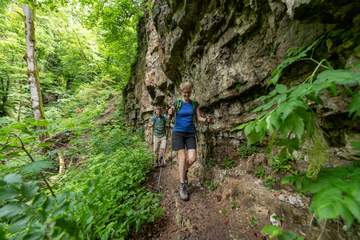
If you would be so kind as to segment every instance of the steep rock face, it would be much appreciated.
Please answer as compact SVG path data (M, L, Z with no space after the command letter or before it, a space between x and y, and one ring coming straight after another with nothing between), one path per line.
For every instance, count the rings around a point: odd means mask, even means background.
M271 76L272 70L284 59L288 49L303 47L309 45L325 33L338 28L350 29L351 39L359 39L358 33L360 4L355 1L281 0L209 0L205 1L155 0L151 12L147 12L141 27L139 39L139 58L134 70L134 75L124 92L125 106L128 122L137 128L143 128L152 113L152 104L168 105L175 98L179 96L179 84L185 80L194 83L193 98L200 103L203 111L214 115L215 123L210 126L198 126L200 157L203 161L210 153L213 158L222 158L226 155L236 156L239 144L245 141L243 134L230 131L234 127L255 117L250 111L258 103L257 98L268 92L267 81ZM281 82L288 84L299 82L317 66L312 63L298 63L285 72ZM351 52L360 43L353 40L351 45L329 56L325 49L319 54L318 58L329 57L340 67L359 58ZM334 102L334 107L327 110L332 116L342 110L336 110L338 105ZM150 132L145 128L146 137L150 143ZM343 42L334 44L340 46Z

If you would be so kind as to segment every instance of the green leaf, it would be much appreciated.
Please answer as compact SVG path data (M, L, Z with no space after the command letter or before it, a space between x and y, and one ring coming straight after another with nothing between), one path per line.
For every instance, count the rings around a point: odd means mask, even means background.
M349 114L352 116L357 117L355 116L360 117L360 92L359 92L354 95L353 94L352 100L349 106Z
M317 217L321 220L330 219L336 219L340 214L339 209L331 203L323 203L325 204L321 204L319 207L315 208L315 213Z
M343 85L352 83L356 82L356 79L352 78L354 77L351 71L347 70L339 69L341 70L326 70L320 73L315 81L318 83L329 83L333 82L337 84L343 84Z
M29 216L23 217L23 216L21 217L10 225L9 230L10 232L15 233L19 232L23 230L27 227L28 224L31 219Z
M356 187L352 189L351 189L350 193L353 198L359 203L360 203L360 187L358 186Z
M18 196L18 192L14 188L10 187L1 187L0 190L0 201L6 201L14 199Z
M360 221L360 203L356 202L352 197L348 196L344 196L343 200L342 201L350 212L352 213L355 218L359 221Z
M37 192L39 188L36 184L35 182L28 182L24 183L21 187L21 191L24 196L28 199L32 199L35 195Z
M250 135L255 129L255 124L256 123L252 122L248 124L247 124L244 129L245 136L246 135Z
M0 208L0 218L7 217L7 218L11 218L22 213L23 213L24 209L18 204L8 204Z
M280 94L283 94L287 92L287 88L286 85L281 84L277 84L275 87L275 91Z
M293 184L295 180L296 177L291 175L290 176L286 176L282 178L281 179L281 183L282 185Z
M354 218L350 211L345 207L343 206L341 206L340 212L340 216L341 216L343 220L344 218L345 223L347 226L351 226L354 220Z
M22 183L22 177L20 175L16 174L9 174L4 177L4 181L10 184L17 183Z
M244 123L232 129L232 131L237 131L242 130L250 123Z
M0 223L0 239L5 239L3 240L7 239L6 234L6 232L4 224Z
M262 228L261 232L262 234L270 236L271 238L280 236L283 232L283 230L279 227L271 225L266 225Z
M297 235L296 233L292 232L288 231L290 232L285 232L277 238L279 239L277 240L304 240L304 238Z
M328 194L330 195L335 194L340 196L341 194L342 193L338 190L330 190L335 192L333 192L328 193L327 191L331 191L329 190L332 189L331 184L329 179L321 179L323 180L313 182L309 182L303 187L303 191L312 193L316 193L320 192L323 194Z
M45 169L51 168L55 165L53 163L47 160L41 160L33 162L32 162L24 166L26 167L23 168L23 172L26 173L36 174L44 170Z
M272 85L270 84L276 85L281 76L283 71L289 66L294 63L301 60L307 56L307 52L314 48L320 41L323 37L320 37L311 44L305 48L301 48L295 51L292 51L291 54L286 57L275 69L272 73L272 78L268 81L268 85Z
M286 118L282 127L280 130L282 133L286 135L291 132L295 134L298 138L301 138L303 135L305 129L304 128L305 126L303 121L301 117L294 113L292 113Z

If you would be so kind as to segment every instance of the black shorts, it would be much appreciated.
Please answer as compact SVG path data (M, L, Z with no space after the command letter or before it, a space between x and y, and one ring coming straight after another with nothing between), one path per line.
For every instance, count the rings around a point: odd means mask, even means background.
M173 151L177 151L183 149L196 149L196 144L195 133L177 132L173 132L172 137L172 145Z

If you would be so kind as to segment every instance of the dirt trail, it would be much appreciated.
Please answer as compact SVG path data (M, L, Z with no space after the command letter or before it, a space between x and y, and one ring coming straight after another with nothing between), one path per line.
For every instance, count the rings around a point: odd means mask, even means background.
M161 191L163 195L161 204L165 211L164 216L154 224L146 227L137 239L182 240L262 240L267 239L260 232L264 225L270 224L270 216L276 214L279 218L284 229L293 231L307 239L317 239L321 231L319 226L311 226L310 222L312 218L307 209L308 199L299 197L296 193L282 189L276 190L266 188L259 179L240 171L241 166L230 170L218 170L215 176L223 176L221 180L214 179L216 190L201 186L197 177L191 174L189 177L191 198L188 202L180 201L178 194L178 175L176 163L172 162L162 169L161 186ZM160 169L155 169L149 182L150 188L156 189ZM339 239L338 235L326 230L322 240ZM340 239L354 239L344 237Z
M191 176L189 177L191 198L189 202L184 202L179 199L178 192L178 180L177 166L174 162L166 166L162 171L161 184L161 192L163 193L162 206L165 210L164 217L154 225L149 227L141 237L143 239L156 239L165 240L174 239L178 240L183 239L193 240L244 239L262 239L258 225L259 221L254 215L254 210L251 206L252 199L247 198L235 199L231 198L233 188L227 184L228 191L221 193L221 190L212 191L204 187L202 187L197 179ZM152 188L156 188L159 170L155 170L150 181ZM261 211L261 209L256 210Z

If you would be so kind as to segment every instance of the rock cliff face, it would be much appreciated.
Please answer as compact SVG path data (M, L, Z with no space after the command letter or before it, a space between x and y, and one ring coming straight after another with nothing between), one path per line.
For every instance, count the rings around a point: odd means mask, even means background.
M283 61L288 49L307 46L326 33L343 29L342 36L319 47L313 54L318 61L325 57L331 60L335 67L343 67L359 58L359 51L360 3L356 1L285 0L208 0L204 1L192 0L154 0L152 4L152 10L146 14L140 25L139 46L139 58L134 70L134 74L124 91L125 109L129 123L137 128L142 128L152 113L152 104L167 105L170 100L179 96L179 84L185 80L194 83L193 98L200 103L203 111L214 115L215 123L209 127L202 125L198 126L200 158L205 159L210 153L213 158L222 158L226 155L236 156L239 145L245 141L244 135L230 131L235 126L255 117L250 111L258 103L257 98L270 90L267 86L267 81L271 76L272 70ZM310 61L294 64L285 71L280 81L286 84L298 83L314 70L317 65ZM335 100L325 110L335 119L342 111ZM346 143L342 126L337 126L337 138L343 147Z

